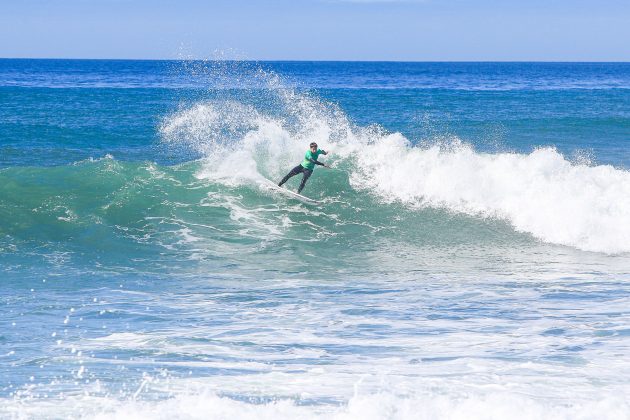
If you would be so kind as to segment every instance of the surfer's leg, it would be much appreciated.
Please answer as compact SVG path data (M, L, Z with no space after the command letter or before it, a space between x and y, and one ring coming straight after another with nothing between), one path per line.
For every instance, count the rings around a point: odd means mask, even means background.
M282 186L288 179L300 173L304 169L302 165L300 164L295 167L282 179L278 185L278 186Z
M297 191L298 194L301 193L301 192L304 187L306 182L311 175L313 171L305 168L303 170L303 177L300 185Z

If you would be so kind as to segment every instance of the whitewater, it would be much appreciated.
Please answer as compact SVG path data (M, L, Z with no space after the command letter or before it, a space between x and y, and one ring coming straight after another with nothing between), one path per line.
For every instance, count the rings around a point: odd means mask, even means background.
M0 60L0 156L0 379L0 418L365 419L630 419L630 158L624 150L630 119L630 71L626 65L399 63L105 62ZM316 168L303 193L322 202L310 207L268 188L298 163L312 140L331 154L321 157L332 169ZM376 74L377 85L356 74Z

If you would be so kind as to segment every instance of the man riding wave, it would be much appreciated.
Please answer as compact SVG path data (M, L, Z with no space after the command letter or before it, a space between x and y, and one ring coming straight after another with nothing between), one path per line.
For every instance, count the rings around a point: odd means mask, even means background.
M297 192L299 195L304 187L306 182L313 172L315 165L319 165L327 168L331 168L329 166L317 160L320 154L326 155L329 153L318 148L318 145L313 141L309 146L310 148L305 154L303 162L292 169L280 182L277 186L282 186L288 179L300 173L304 174Z

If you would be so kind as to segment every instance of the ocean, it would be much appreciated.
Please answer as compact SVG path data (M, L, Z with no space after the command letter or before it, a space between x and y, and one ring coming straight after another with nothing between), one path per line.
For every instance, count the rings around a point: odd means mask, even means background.
M0 59L0 418L18 419L630 419L630 63L445 63L72 60ZM323 203L312 206L275 192L266 180L277 182L301 160L312 141L331 153L319 158L332 168L317 167L302 193ZM286 184L292 191L298 187L299 175Z

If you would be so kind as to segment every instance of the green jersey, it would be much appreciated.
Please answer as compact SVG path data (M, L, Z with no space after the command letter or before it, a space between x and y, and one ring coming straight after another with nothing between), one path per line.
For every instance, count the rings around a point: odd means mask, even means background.
M313 153L310 149L306 152L303 162L300 164L305 168L310 170L314 170L315 164L309 159L317 160L319 155L326 152L320 149Z

